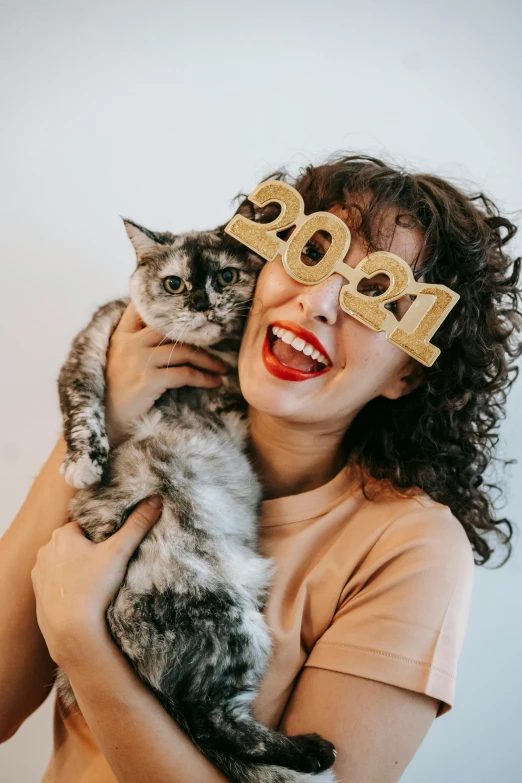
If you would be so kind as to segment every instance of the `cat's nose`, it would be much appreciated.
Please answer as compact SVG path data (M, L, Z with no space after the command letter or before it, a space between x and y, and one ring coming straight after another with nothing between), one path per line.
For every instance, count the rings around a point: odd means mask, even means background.
M190 303L190 309L200 312L208 313L210 308L210 304L209 300L205 294L196 294L192 296L192 300Z

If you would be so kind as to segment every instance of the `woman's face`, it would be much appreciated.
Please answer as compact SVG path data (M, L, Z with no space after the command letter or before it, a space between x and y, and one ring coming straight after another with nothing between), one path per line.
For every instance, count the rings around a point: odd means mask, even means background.
M402 351L387 341L384 333L374 331L343 311L339 304L339 293L346 280L337 272L318 285L303 285L287 275L279 255L273 262L266 262L259 276L252 308L246 326L239 356L239 375L243 396L253 408L296 423L324 425L326 429L344 430L363 406L377 396L396 398L411 391L420 382L422 366ZM396 211L391 209L383 217L380 233L381 247L399 256L411 265L421 250L422 236L418 230L395 224ZM326 251L330 242L317 233L303 250L305 263L314 264ZM352 230L351 245L343 261L354 268L367 254L360 237ZM380 275L361 282L359 290L373 297L385 290L389 282L386 276ZM399 318L407 309L412 300L406 297L394 306ZM347 213L339 207L329 210L346 221Z

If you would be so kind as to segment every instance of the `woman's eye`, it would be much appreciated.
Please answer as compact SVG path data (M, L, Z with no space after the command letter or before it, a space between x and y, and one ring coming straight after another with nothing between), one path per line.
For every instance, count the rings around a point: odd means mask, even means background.
M163 279L163 284L166 291L170 294L177 294L181 293L186 289L186 285L183 279L177 276L170 276Z
M218 272L216 278L219 285L223 287L229 286L235 284L239 278L239 274L237 269L233 267L228 267L223 269Z
M307 266L311 266L316 264L326 255L313 244L309 242L303 248L301 252L301 256L304 256L306 260L302 259Z
M373 287L371 288L366 288L358 289L359 293L361 293L368 297L374 298L379 296L383 294L386 290L386 288Z

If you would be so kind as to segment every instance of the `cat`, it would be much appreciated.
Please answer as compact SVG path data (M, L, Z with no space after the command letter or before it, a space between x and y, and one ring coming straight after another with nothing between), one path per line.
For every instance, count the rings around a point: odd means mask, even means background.
M61 469L67 482L79 489L70 506L70 517L78 521L89 540L102 541L119 529L138 502L154 493L163 499L162 514L131 559L122 585L105 615L111 635L130 660L138 674L201 750L234 783L333 783L334 745L316 734L286 737L255 721L250 710L271 649L270 638L263 614L274 563L260 554L256 532L262 491L246 453L247 427L246 404L241 395L237 373L237 358L244 322L263 261L219 227L213 230L180 234L155 233L127 219L124 226L136 252L137 266L131 277L130 294L143 323L169 338L202 348L232 365L221 386L210 389L186 387L166 391L136 424L129 438L110 450L105 427L104 404L106 354L111 336L130 300L124 297L99 308L86 328L77 335L59 375L58 386L67 450ZM56 680L59 700L65 713L78 707L66 674L58 669Z

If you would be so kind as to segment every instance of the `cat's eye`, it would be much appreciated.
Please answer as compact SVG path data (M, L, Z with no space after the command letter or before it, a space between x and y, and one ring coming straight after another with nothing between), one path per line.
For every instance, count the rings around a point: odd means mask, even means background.
M236 283L239 278L239 274L237 269L233 267L226 267L218 272L216 278L219 285L224 287L232 285Z
M170 294L178 294L183 292L186 288L186 284L180 277L176 276L170 276L163 279L163 284L166 291Z

